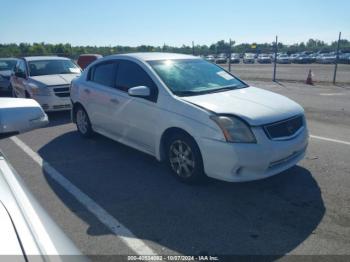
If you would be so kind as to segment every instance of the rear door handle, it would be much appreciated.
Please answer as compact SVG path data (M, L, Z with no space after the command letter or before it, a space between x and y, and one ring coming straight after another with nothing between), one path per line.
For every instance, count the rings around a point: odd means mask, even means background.
M92 93L91 92L89 89L84 89L84 92L88 94Z
M115 98L111 98L110 101L111 102L115 104L119 104L119 100Z

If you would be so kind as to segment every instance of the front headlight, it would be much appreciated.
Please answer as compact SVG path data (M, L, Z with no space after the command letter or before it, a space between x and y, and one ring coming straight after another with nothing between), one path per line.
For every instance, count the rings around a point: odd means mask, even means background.
M250 128L245 122L238 118L233 116L211 116L210 118L220 127L223 132L224 135L227 142L236 143L256 143L256 139Z
M34 84L29 84L29 86L31 90L33 96L50 96L51 94L50 89L47 87L46 86L40 87Z

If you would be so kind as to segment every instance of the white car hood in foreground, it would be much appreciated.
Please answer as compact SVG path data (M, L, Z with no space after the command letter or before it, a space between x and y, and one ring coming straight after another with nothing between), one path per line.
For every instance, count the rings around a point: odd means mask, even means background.
M218 114L229 114L241 117L243 119L253 126L257 126L278 121L292 117L299 114L305 113L302 107L288 98L272 92L253 87L249 87L247 88L238 89L230 91L187 97L182 97L182 99Z
M73 79L74 79L80 75L78 74L59 74L55 75L50 75L36 76L32 76L30 77L31 79L40 83L47 86L64 85L69 85Z
M47 261L52 259L41 259L40 255L54 255L53 261L64 261L64 255L74 255L74 261L85 261L86 259L82 256L80 251L76 247L67 237L59 227L49 216L34 198L25 186L19 176L8 163L0 150L0 244L0 257L3 255L20 255L13 260L20 261L24 252L28 256L36 256L28 261ZM23 261L27 261L25 258ZM57 256L62 255L62 257Z

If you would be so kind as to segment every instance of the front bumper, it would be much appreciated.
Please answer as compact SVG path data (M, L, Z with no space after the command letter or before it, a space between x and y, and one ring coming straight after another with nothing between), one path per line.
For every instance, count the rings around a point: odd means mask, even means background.
M10 85L11 87L10 82L10 81L6 79L2 78L4 79L0 80L0 91L9 91L11 90Z
M71 102L70 97L58 97L54 94L53 94L49 96L34 96L33 99L35 99L41 106L44 110L46 112L62 111L71 110L72 106Z
M253 130L258 142L257 144L237 144L205 138L200 139L200 147L203 159L205 173L210 177L230 182L241 182L264 179L282 172L290 168L295 165L304 158L308 143L308 132L306 126L298 136L290 140L278 141L271 140L267 137L262 128L256 126Z

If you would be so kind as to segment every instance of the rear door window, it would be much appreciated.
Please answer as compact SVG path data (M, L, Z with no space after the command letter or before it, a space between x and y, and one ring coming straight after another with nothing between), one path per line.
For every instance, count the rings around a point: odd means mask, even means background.
M114 87L115 85L116 67L116 63L114 62L106 62L108 63L103 63L95 65L91 70L90 73L90 78L89 76L90 81L106 86L110 87Z

